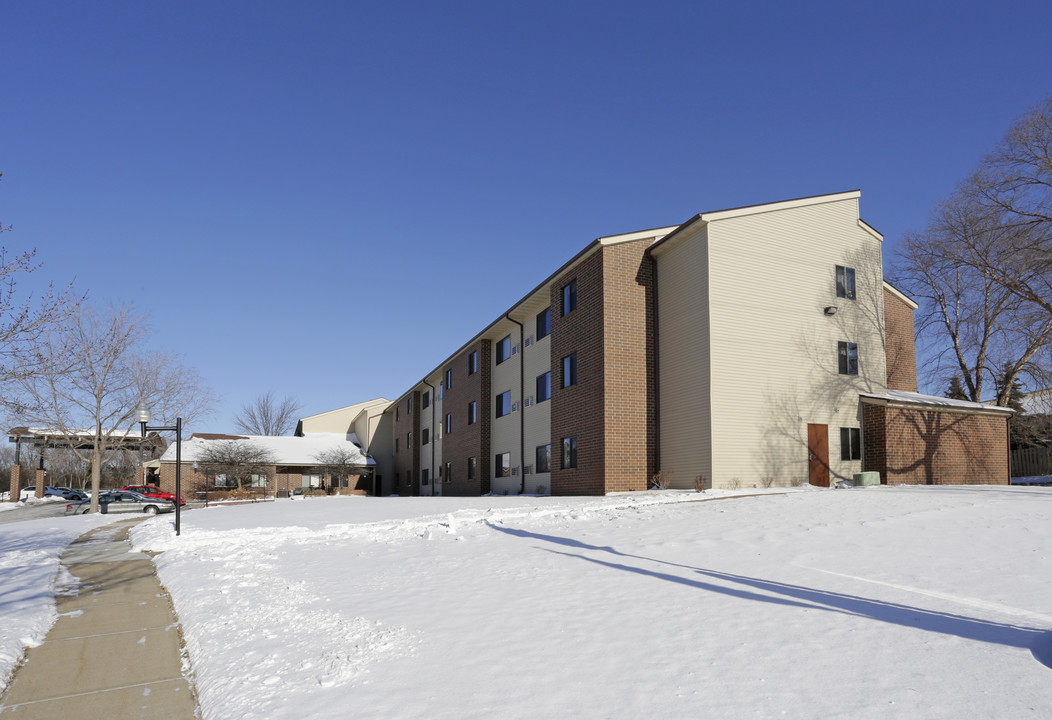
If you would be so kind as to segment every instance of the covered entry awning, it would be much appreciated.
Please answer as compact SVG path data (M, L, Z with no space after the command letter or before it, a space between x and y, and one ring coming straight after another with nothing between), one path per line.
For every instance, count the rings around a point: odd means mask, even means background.
M86 450L94 447L96 435L94 430L74 429L63 430L57 429L21 427L16 427L8 430L9 442L16 444L16 456L22 444L43 449L69 449ZM114 449L140 450L147 449L161 449L165 447L164 441L155 433L148 434L146 438L141 437L141 432L133 431L110 431L103 439L103 448L107 450Z

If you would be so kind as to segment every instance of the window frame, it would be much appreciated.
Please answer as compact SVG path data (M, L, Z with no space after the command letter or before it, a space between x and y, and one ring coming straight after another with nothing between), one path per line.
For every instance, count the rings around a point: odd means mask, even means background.
M496 453L495 455L494 478L512 477L511 476L510 452L504 452L502 453ZM506 466L501 460L506 457ZM503 472L506 467L507 473Z
M856 272L854 268L846 266L837 265L835 271L836 297L852 300L857 299L856 286Z
M551 399L551 371L549 370L537 376L535 390L535 402L538 403L547 401ZM543 388L544 392L542 397L542 378L544 382Z
M472 375L476 373L478 368L478 351L472 351L468 356L468 375Z
M421 445L424 446L429 444L430 440L430 428L424 427L421 431L421 438L422 440Z
M511 408L512 402L510 398L510 389L497 394L494 405L495 405L495 418L500 418L510 415L512 412ZM506 404L502 401L506 398Z
M852 427L840 427L841 457L839 458L843 461L858 461L862 460L861 429Z
M577 309L577 279L573 278L562 287L561 312L562 316L566 316Z
M445 418L445 424L444 431L448 436L452 431L452 413L446 413Z
M562 437L561 466L562 469L576 469L578 466L578 453L577 436Z
M445 372L445 389L448 390L452 388L453 371L452 368L447 368Z
M859 370L858 344L846 341L838 341L837 349L838 371L838 375L859 376Z
M473 456L468 458L467 479L470 480L475 480L476 476L477 466L477 458Z
M499 365L511 358L511 337L510 333L495 344L495 364Z
M551 473L551 443L543 445L536 446L535 469L536 474Z
M430 396L430 391L424 391L422 395L422 401L421 406L423 410L429 407L431 403Z
M535 334L538 341L551 334L551 309L550 306L536 315L536 321Z
M477 423L477 401L470 401L468 404L468 420L467 424L470 425Z
M562 358L562 383L561 387L565 389L577 384L578 380L578 369L576 352L574 352Z

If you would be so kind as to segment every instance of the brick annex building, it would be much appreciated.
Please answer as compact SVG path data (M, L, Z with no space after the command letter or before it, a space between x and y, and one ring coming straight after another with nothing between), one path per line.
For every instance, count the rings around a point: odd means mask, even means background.
M810 483L824 486L864 470L879 472L884 483L1009 483L1008 409L917 394L913 315L917 305L882 279L882 236L858 217L860 192L854 191L699 214L683 224L596 239L374 416L366 434L383 494L466 495L505 493L597 494L644 489L658 472L671 475L671 487L693 487L699 476L707 487L746 487ZM335 411L300 421L311 431L344 432L349 415Z

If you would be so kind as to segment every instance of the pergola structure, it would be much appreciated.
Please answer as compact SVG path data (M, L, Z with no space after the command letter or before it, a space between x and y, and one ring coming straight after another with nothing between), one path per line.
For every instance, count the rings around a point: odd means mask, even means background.
M44 451L50 449L87 450L94 448L97 434L92 430L74 429L64 430L44 428L15 427L8 431L9 442L16 444L15 458L11 470L9 499L13 502L18 501L22 485L21 478L21 446L32 446L40 449L40 463L36 472L35 493L38 498L43 497L45 484ZM165 444L157 433L151 433L144 438L139 431L111 431L102 438L102 449L107 451L118 449L142 451L148 449L164 450Z

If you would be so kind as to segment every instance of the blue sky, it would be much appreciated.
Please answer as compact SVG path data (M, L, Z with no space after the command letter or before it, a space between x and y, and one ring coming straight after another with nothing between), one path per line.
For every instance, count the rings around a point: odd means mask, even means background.
M886 263L904 231L923 228L929 212L998 140L1014 118L1052 92L1048 37L1052 3L911 3L485 2L52 2L0 3L4 32L0 52L0 221L15 227L2 238L10 250L36 248L45 265L35 280L74 281L95 300L132 301L152 319L154 346L179 352L224 397L214 417L189 431L228 430L241 404L268 390L300 399L304 416L378 396L395 397L597 236L679 223L701 211L860 188L863 218L884 234Z

